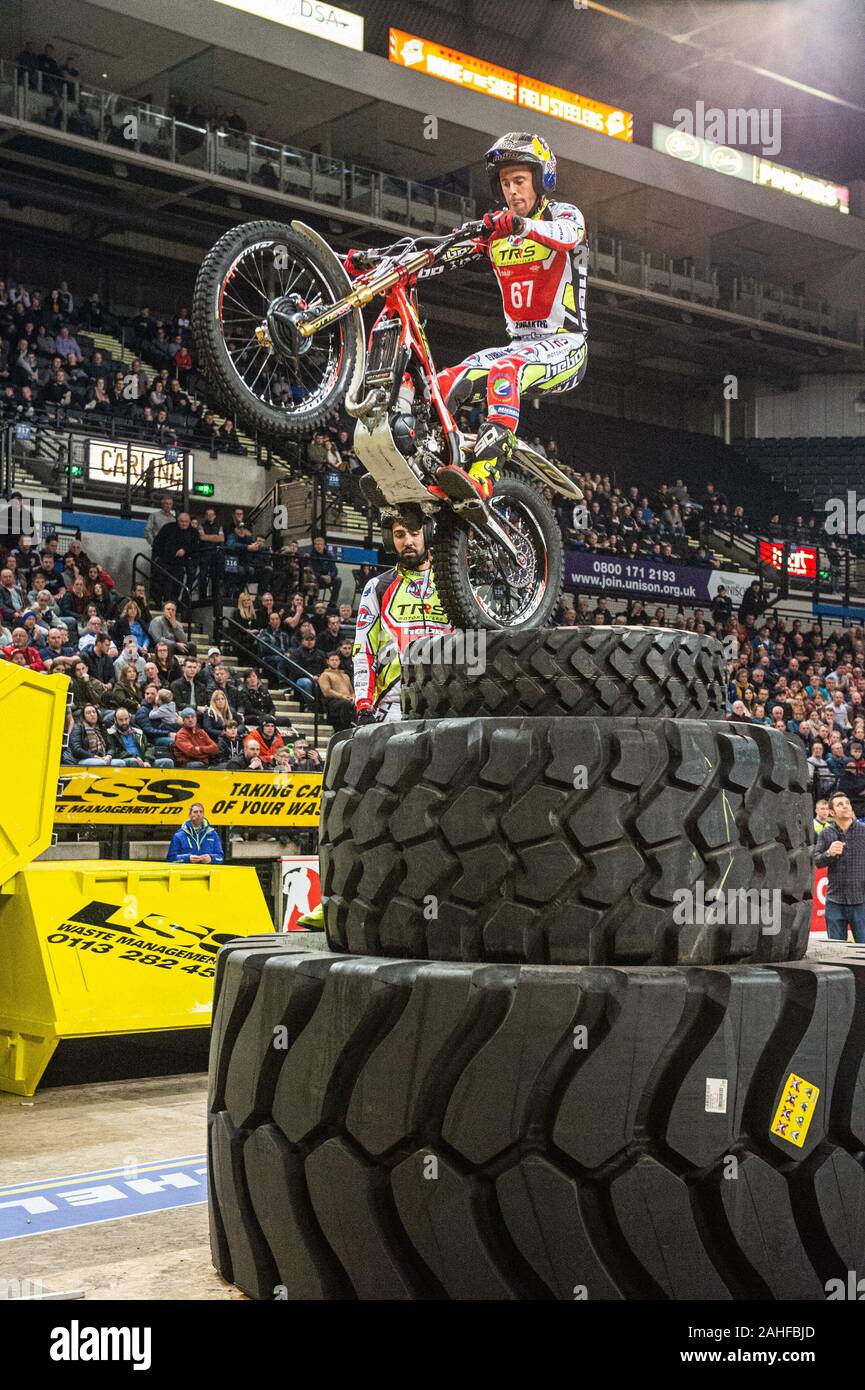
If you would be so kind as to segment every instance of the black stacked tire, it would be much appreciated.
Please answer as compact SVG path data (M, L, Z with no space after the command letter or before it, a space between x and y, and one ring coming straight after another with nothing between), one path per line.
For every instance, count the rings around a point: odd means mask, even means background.
M723 646L715 637L648 627L585 626L542 630L462 632L422 639L409 645L403 657L401 695L403 716L412 719L458 716L542 716L724 718L726 710L725 664Z
M580 964L717 964L798 959L805 953L810 922L812 813L803 745L791 735L757 726L693 720L557 718L425 720L366 728L331 749L325 772L319 855L330 949L367 955L445 960ZM712 902L712 889L724 892L723 905Z
M243 942L222 949L217 971L209 1124L212 1255L219 1272L255 1299L576 1299L821 1300L865 1274L865 969L806 963L769 966L639 969L450 964L295 954L279 940L268 948Z

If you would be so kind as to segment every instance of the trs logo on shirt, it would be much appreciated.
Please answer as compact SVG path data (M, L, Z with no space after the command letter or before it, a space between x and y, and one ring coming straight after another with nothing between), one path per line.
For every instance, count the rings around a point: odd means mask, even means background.
M490 251L491 258L494 264L504 266L544 261L550 258L554 253L554 249L539 244L533 241L526 241L517 246L508 241L502 239L493 242Z

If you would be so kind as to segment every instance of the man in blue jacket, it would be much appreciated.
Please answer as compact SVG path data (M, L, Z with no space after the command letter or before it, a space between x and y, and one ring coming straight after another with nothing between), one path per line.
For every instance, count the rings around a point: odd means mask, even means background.
M168 862L187 863L224 864L224 854L221 842L216 831L205 818L204 809L202 803L193 803L190 809L190 817L173 835L169 848L167 858Z

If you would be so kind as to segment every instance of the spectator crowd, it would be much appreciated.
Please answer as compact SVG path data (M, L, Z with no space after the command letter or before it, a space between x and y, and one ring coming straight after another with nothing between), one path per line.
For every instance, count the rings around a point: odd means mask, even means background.
M252 531L242 506L220 516L213 506L193 517L167 495L145 525L153 561L149 585L120 596L114 578L74 540L61 556L56 538L38 547L27 537L11 538L0 554L0 651L4 659L38 670L64 670L72 677L74 726L69 737L70 755L83 762L221 767L307 767L317 756L275 710L271 693L286 689L301 708L318 707L336 729L348 727L354 716L351 660L352 606L340 601L340 574L322 536L303 553L294 541L274 550ZM94 292L82 298L61 278L49 291L0 280L0 416L30 423L59 418L72 425L107 416L142 439L204 443L213 450L244 452L232 423L209 412L195 360L188 306L161 318L147 306L122 324ZM735 653L729 669L729 718L786 729L804 741L816 793L847 792L858 814L865 810L865 637L859 627L825 635L819 625L785 621L768 611L758 583L735 610L723 588L710 607L680 610L672 626L720 636ZM714 569L720 564L707 543L714 528L743 532L745 511L710 481L693 496L681 477L654 490L616 482L611 475L580 470L563 457L556 440L537 436L529 442L582 487L585 501L576 507L548 490L565 543L576 550ZM306 443L303 472L322 477L333 496L363 504L354 484L362 468L352 448L352 422L335 414ZM237 678L216 647L199 657L177 617L190 598L213 599L217 576L231 608L223 646L249 674ZM558 614L561 624L625 622L668 626L667 610L635 600L619 604L577 596ZM90 335L122 331L137 355L126 363L112 362ZM470 433L483 421L483 403L462 408L457 424ZM787 529L796 540L815 536L816 519L800 517ZM71 72L42 67L52 81L68 80Z
M97 420L114 432L129 432L142 441L158 441L168 446L186 444L239 455L247 453L231 418L219 419L207 405L205 384L194 365L189 307L181 304L172 318L160 318L144 305L134 317L122 321L110 313L96 290L80 301L63 279L48 291L0 280L0 420L93 429ZM122 336L129 350L120 361L95 345L94 332Z
M337 605L339 585L335 564L320 539L307 556L289 553L274 570L283 582L273 589L241 590L225 642L198 653L170 592L153 601L144 582L121 595L113 576L73 538L62 555L55 535L38 547L24 534L0 546L0 658L37 672L60 672L71 678L67 760L83 766L216 768L241 770L320 771L321 756L275 706L273 694L287 689L302 709L318 708L335 729L347 727L354 717L351 652L354 629L351 604ZM165 506L152 519L154 541L167 534L200 536L187 515ZM242 508L225 525L229 535L244 532ZM163 547L169 566L178 564L178 547ZM225 655L237 656L237 665L225 663Z

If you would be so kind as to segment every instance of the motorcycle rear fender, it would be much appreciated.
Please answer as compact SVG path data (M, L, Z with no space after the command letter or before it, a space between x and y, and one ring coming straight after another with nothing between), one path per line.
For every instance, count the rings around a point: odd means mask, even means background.
M581 501L584 497L582 490L553 463L526 444L518 440L513 453L511 461L519 464L524 470L555 491L574 501Z

